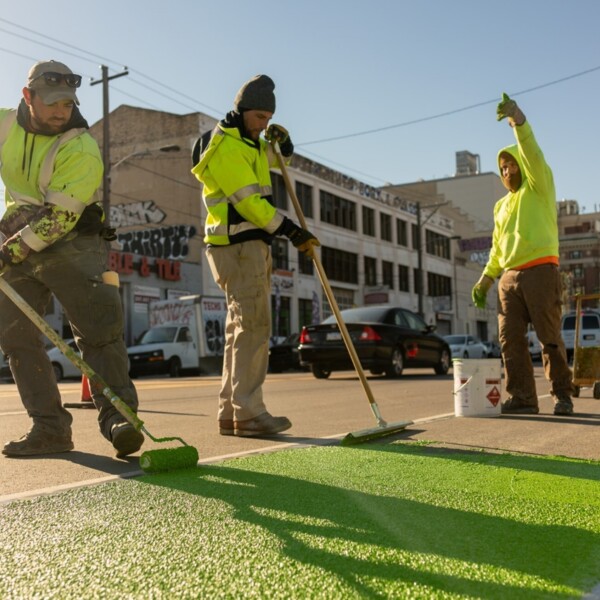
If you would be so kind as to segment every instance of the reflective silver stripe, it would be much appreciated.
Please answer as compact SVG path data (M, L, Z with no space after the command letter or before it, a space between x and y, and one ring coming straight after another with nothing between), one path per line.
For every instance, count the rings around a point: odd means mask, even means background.
M273 234L277 230L282 223L284 217L280 213L276 213L272 220L264 227L265 232Z
M87 205L79 200L56 191L49 191L46 195L45 201L50 204L53 204L65 208L73 213L80 214L84 211Z
M21 194L12 190L8 189L8 193L17 205L32 205L41 206L44 204L44 200L35 198L25 194Z
M252 223L246 221L241 223L229 226L231 227L229 232L230 236L239 234L246 231L261 229Z
M11 109L0 123L0 152L4 143L8 137L9 132L12 126L16 121L16 117L17 113L15 109Z
M204 198L205 203L207 207L214 207L224 202L227 202L227 198L223 196L224 197L212 198Z
M269 185L264 185L266 186L262 186L260 189L261 196L268 196L272 195L272 187Z
M212 235L227 236L227 225L206 225L205 230L206 235Z
M230 196L229 199L233 205L234 205L252 195L261 193L261 187L257 184L250 184L252 185L245 186L239 189Z
M48 247L50 244L42 240L33 232L29 226L27 226L21 230L20 233L22 240L33 250L37 252L41 251Z

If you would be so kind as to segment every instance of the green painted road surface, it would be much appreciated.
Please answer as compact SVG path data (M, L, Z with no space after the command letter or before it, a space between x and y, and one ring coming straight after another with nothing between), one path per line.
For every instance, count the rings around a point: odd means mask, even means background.
M0 507L0 595L1 599L252 598L502 598L579 598L600 584L600 463L559 458L453 451L425 444L391 444L299 449L243 458L183 471L123 480L12 503Z

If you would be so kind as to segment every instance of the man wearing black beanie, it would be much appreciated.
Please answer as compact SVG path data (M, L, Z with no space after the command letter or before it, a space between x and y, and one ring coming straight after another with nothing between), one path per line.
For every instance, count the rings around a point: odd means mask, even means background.
M257 75L242 86L235 97L234 109L210 132L198 139L193 151L193 173L203 185L203 200L207 210L205 229L206 257L215 281L224 292L228 303L222 382L219 400L219 432L223 435L252 436L276 434L291 428L291 422L285 417L274 417L267 410L263 400L262 387L268 369L268 345L271 327L271 273L272 263L270 244L275 236L286 235L297 249L310 255L319 243L315 236L278 212L273 203L269 168L276 165L276 158L268 141L278 142L283 156L287 159L292 158L293 146L288 133L281 125L269 124L275 110L274 81L266 75ZM266 141L259 136L264 130Z

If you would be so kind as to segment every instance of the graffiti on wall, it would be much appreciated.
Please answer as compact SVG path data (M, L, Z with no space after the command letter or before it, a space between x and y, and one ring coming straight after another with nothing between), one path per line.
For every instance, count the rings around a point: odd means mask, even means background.
M166 217L166 213L161 210L152 200L149 200L110 206L110 221L113 226L118 228L138 225L155 224L161 223Z
M189 241L198 232L194 226L184 225L173 225L149 229L145 229L117 234L117 242L122 252L163 259L174 260L181 260L188 256L189 250Z

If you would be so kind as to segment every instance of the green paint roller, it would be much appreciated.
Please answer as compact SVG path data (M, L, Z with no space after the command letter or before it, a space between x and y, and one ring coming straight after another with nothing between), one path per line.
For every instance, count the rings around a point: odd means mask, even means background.
M50 326L0 275L0 290L6 294L13 302L68 359L89 379L91 390L101 393L136 430L142 432L154 442L159 443L174 441L180 442L182 446L173 448L144 451L140 458L140 465L143 470L149 473L195 467L199 458L197 449L187 444L180 437L168 437L158 438L153 436L145 427L143 422L131 408L111 390L102 377L95 372Z

